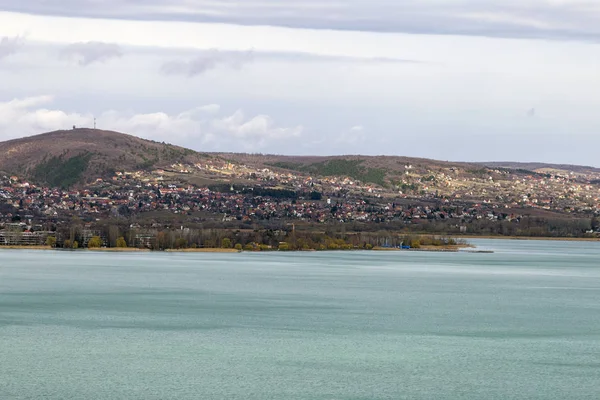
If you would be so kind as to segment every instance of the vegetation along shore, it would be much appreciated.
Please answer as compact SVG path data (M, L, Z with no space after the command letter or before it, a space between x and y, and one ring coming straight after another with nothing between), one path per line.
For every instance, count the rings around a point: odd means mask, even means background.
M441 236L421 235L405 235L384 233L374 234L355 233L340 235L315 232L306 232L298 233L294 231L289 234L263 231L246 232L236 231L221 231L213 233L207 237L196 236L190 243L191 237L176 236L159 233L156 237L149 240L146 246L134 247L129 247L124 237L117 238L115 246L111 247L101 236L93 236L85 241L86 246L80 246L77 239L65 239L60 242L53 236L48 237L44 246L36 245L20 245L0 246L6 249L41 249L82 250L120 252L154 251L183 252L217 252L222 253L248 251L310 251L371 250L410 250L433 251L456 251L462 248L473 247L465 240ZM78 238L77 234L72 236Z

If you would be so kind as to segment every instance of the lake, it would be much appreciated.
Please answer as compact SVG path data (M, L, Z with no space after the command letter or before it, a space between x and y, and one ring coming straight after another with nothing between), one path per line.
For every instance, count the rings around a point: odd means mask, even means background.
M216 253L110 253L10 250L0 250L0 399L333 399L597 399L600 392L600 242L472 240L480 249L494 250L494 254L405 252Z

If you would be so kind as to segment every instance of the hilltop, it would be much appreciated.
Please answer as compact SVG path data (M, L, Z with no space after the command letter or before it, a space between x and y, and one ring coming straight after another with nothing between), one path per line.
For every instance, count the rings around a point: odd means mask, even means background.
M78 183L84 183L96 178L112 176L116 171L131 170L149 170L179 162L192 163L202 159L202 155L192 150L177 146L147 140L134 136L117 132L82 128L84 129L62 130L1 142L0 147L0 171L10 174L26 177L35 182L57 187L68 187Z

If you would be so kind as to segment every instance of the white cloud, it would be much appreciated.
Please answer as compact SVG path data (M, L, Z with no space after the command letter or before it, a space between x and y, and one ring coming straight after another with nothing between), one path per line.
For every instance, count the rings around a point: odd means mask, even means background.
M97 116L98 128L132 134L149 139L179 144L201 150L237 151L258 150L270 141L284 140L299 137L303 130L302 126L290 127L279 127L269 115L259 115L247 118L240 109L229 116L216 116L220 111L220 105L210 104L175 114L169 114L164 112L144 113L125 112L113 110L106 111ZM62 129L68 129L75 125L80 127L93 126L94 115L88 113L66 112L62 110L44 108L55 100L50 96L37 96L0 103L0 131L5 133L2 140Z
M302 126L290 128L285 128L277 127L273 119L267 115L259 115L249 119L246 118L241 110L237 110L233 115L220 119L213 120L211 126L218 132L227 132L232 136L239 139L248 139L257 140L261 143L266 140L273 140L291 138L300 136L303 130Z
M68 114L60 110L51 110L42 107L52 101L54 97L45 95L9 101L0 103L0 131L4 133L2 139L6 139L35 134L68 127L71 124L81 124L87 120L87 117L76 113Z

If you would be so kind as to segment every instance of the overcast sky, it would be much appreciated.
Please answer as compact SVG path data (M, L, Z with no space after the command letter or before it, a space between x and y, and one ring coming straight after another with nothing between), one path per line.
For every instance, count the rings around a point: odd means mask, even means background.
M174 143L202 151L236 151L289 154L387 154L470 161L501 160L558 162L600 166L600 2L577 0L93 0L0 0L0 140L78 126L92 126L95 116L99 128L116 130L151 139Z

